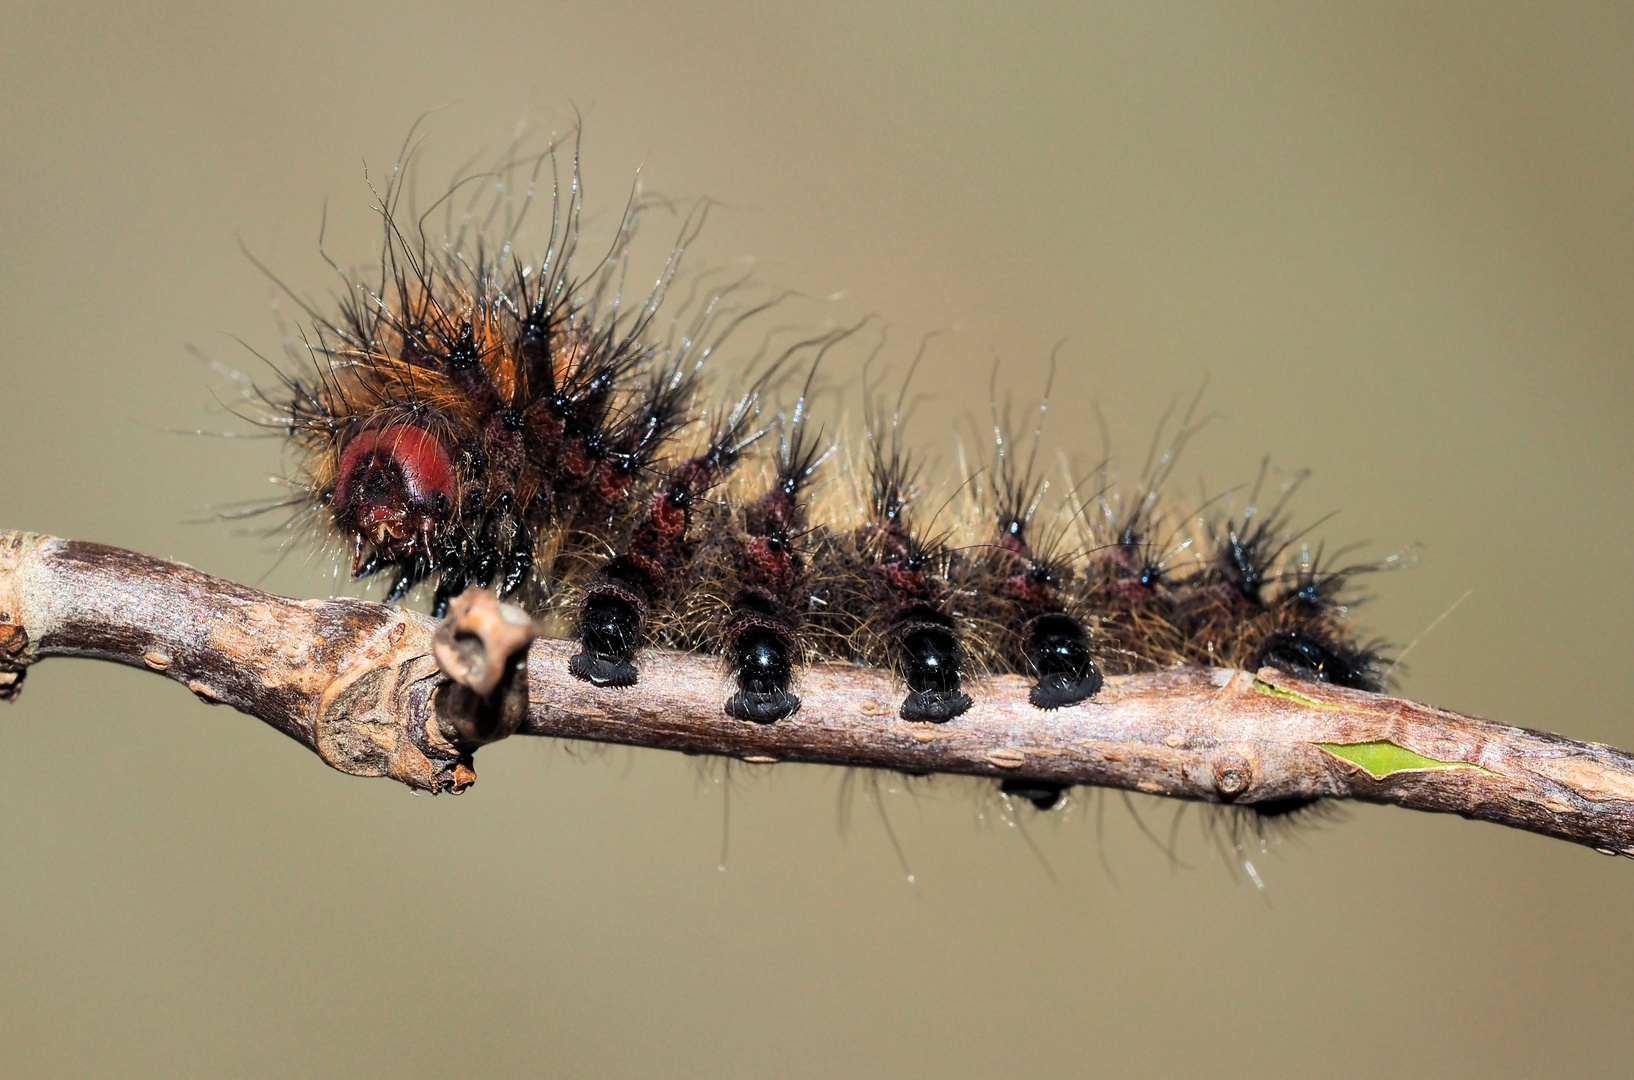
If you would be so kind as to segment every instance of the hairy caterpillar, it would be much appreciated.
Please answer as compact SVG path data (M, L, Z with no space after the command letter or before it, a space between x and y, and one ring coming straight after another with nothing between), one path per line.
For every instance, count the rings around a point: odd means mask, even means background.
M333 309L303 304L310 326L297 368L259 394L293 449L296 521L310 521L346 546L355 578L383 578L390 603L428 582L434 614L472 584L515 598L549 628L580 643L569 670L612 695L640 681L640 649L662 645L719 654L736 686L722 704L722 722L781 723L799 711L799 668L818 659L889 668L904 687L897 714L907 722L952 723L972 705L965 681L973 671L1026 675L1039 718L1095 696L1105 677L1181 664L1276 668L1360 689L1382 689L1385 663L1378 644L1359 640L1348 623L1353 578L1384 564L1337 565L1290 527L1285 508L1296 482L1261 505L1264 469L1243 510L1177 506L1162 490L1194 425L1189 413L1129 493L1113 489L1104 468L1074 479L1050 508L1036 445L994 403L991 444L960 484L932 484L904 437L904 401L917 358L893 401L868 393L862 443L838 453L814 418L823 357L857 328L822 330L783 343L774 331L756 341L743 329L777 302L738 280L658 317L705 211L690 213L655 285L631 302L629 253L643 204L630 200L606 255L580 254L581 190L577 153L562 171L556 148L477 178L494 184L456 210L461 183L431 207L445 218L440 235L404 203L403 162L376 200L384 229L378 270L343 274L346 290ZM550 230L532 262L522 235L537 185L549 180ZM1018 780L1012 793L1048 808L1059 792ZM855 492L826 475L844 461Z

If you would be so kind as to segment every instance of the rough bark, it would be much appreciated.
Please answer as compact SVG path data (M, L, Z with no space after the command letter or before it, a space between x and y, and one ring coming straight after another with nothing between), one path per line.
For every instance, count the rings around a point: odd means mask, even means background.
M29 665L48 656L92 657L142 667L181 682L204 702L229 705L285 731L344 773L391 777L420 790L457 793L475 780L471 755L478 745L515 732L729 756L758 764L789 761L995 777L1045 789L1090 783L1201 801L1279 808L1318 798L1351 798L1490 821L1588 845L1611 854L1634 854L1634 754L1401 700L1297 679L1279 672L1185 669L1111 679L1091 702L1043 713L1027 704L1026 681L1015 676L972 681L973 709L948 724L911 723L895 715L901 691L886 672L827 664L802 672L797 688L804 704L794 717L768 726L729 719L722 710L730 682L716 658L657 651L642 654L640 685L626 690L597 689L567 674L574 643L530 638L500 606L459 606L442 629L425 616L360 600L300 601L280 598L173 563L111 547L0 531L0 697L15 697Z

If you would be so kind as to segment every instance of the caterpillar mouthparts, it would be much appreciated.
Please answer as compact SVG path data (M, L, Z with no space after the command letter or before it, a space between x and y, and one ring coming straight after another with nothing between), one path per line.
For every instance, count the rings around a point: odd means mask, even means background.
M473 204L435 241L401 204L404 161L379 199L385 234L379 271L346 276L346 292L333 312L302 304L311 326L297 370L258 394L292 449L300 513L350 550L354 578L383 578L391 604L429 582L434 615L469 585L490 587L579 642L571 674L609 691L639 683L641 649L661 645L719 654L736 685L721 707L725 719L771 725L797 714L799 668L815 660L844 661L890 669L906 688L897 713L906 721L949 723L973 705L964 682L973 671L1020 674L1033 680L1028 700L1043 714L1094 698L1108 676L1183 664L1270 667L1367 691L1383 689L1381 646L1358 640L1347 623L1352 579L1393 561L1335 566L1288 528L1284 507L1295 483L1266 511L1255 506L1265 474L1241 514L1177 511L1160 493L1193 426L1190 414L1130 497L1104 486L1085 499L1077 482L1051 513L1040 512L1049 485L1036 468L1038 431L1023 462L1012 425L994 409L994 440L981 468L954 491L957 523L939 530L929 515L919 459L903 445L902 398L890 412L870 398L861 456L866 477L854 506L816 497L836 449L812 426L813 386L825 354L857 328L820 333L782 350L742 350L743 391L718 405L705 399L705 379L737 345L734 333L766 308L731 284L664 327L657 315L704 213L689 214L662 275L637 306L622 291L641 203L631 200L609 254L579 267L581 191L577 153L564 179L556 148L496 173L491 204ZM545 168L551 181L551 228L536 266L517 256L520 228ZM807 368L792 408L761 421L795 366ZM1060 792L1033 784L1012 792L1048 809ZM489 237L475 224L504 218L505 230Z

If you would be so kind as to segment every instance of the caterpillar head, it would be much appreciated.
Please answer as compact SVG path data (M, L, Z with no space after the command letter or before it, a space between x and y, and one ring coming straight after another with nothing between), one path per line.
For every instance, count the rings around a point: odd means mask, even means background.
M419 553L429 558L433 538L452 517L459 489L453 464L437 436L411 423L396 423L381 428L356 431L343 447L329 504L335 527L352 540L355 571L364 564L366 550L371 563L388 564L414 558Z

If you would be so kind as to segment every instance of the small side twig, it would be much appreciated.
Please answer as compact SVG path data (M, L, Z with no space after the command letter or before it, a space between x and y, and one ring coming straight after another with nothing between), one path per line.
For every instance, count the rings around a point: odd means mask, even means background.
M1114 679L1090 702L1047 713L1031 708L1020 677L973 680L969 713L941 726L902 721L893 706L901 692L887 672L827 664L803 672L798 689L805 704L796 716L769 726L733 720L721 711L729 683L716 658L658 651L642 654L640 685L624 691L591 687L567 674L573 642L535 640L517 612L473 595L440 628L425 616L360 600L298 601L274 596L134 552L29 534L0 532L0 697L15 697L28 666L47 656L93 657L143 667L184 683L203 701L230 705L287 733L344 773L390 777L427 792L460 791L475 779L470 756L477 746L514 732L722 755L759 763L791 761L993 777L1045 788L1095 784L1208 802L1284 806L1318 798L1347 798L1452 813L1574 841L1613 854L1634 854L1634 756L1614 748L1487 721L1408 701L1299 680L1272 670L1181 669Z

